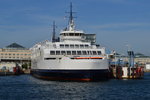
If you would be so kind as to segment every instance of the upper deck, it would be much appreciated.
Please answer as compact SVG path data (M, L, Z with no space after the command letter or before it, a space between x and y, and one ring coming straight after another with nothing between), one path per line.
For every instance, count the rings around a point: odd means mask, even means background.
M66 55L80 55L84 56L86 55L90 56L95 55L93 56L105 55L105 48L95 44L96 42L96 35L94 34L85 34L84 31L80 30L76 30L75 27L74 20L72 14L72 4L71 6L70 13L69 22L68 26L63 30L60 32L59 41L55 41L55 24L53 25L54 27L53 31L52 42L48 41L42 42L37 44L32 48L33 54L37 55L52 56L50 55L56 56L61 55L61 56L65 54Z
M63 42L54 42L44 41L46 42L42 42L37 44L32 48L37 49L41 48L44 49L101 49L105 48L100 46L101 45L96 44L92 44L88 42L72 42L74 41L70 42L67 41Z

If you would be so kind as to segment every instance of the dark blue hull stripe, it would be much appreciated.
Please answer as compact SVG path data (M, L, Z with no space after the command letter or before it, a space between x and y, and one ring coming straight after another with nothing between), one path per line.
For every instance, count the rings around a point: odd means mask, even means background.
M76 80L74 81L78 80L81 81L79 80L83 81L81 80L85 81L83 80L88 81L92 81L97 80L108 79L109 77L109 70L52 70L36 69L32 69L31 72L32 75L39 78L54 80Z

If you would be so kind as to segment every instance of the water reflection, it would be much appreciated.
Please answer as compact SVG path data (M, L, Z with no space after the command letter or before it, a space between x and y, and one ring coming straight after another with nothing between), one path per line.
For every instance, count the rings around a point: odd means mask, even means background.
M140 80L119 80L113 79L108 81L96 82L67 82L51 81L43 80L35 78L29 75L13 76L0 77L0 100L98 100L103 99L107 100L122 99L142 99L150 99L150 73L148 73L144 79Z

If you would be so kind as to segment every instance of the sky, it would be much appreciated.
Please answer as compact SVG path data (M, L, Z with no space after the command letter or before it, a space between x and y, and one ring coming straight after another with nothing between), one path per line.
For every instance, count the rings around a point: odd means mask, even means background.
M129 48L137 52L142 53L146 55L150 55L150 8L149 3L150 5L150 0L0 0L0 49L10 44L15 42L19 44L28 48L32 47L35 44L42 41L51 39L52 29L52 24L55 20L57 27L56 31L58 36L60 31L60 30L65 28L67 26L68 20L65 16L69 16L65 12L69 11L69 6L71 1L73 4L73 8L75 19L76 29L82 30L86 33L92 33L96 34L97 38L97 43L105 47L109 50L114 50L122 54L126 54L126 52Z

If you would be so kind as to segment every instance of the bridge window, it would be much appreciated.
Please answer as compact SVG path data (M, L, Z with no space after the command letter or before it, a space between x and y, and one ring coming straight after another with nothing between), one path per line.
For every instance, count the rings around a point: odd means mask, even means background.
M69 36L74 36L74 33L69 33Z
M79 33L75 33L75 36L79 36Z
M67 36L66 32L65 34L64 32L64 36Z

